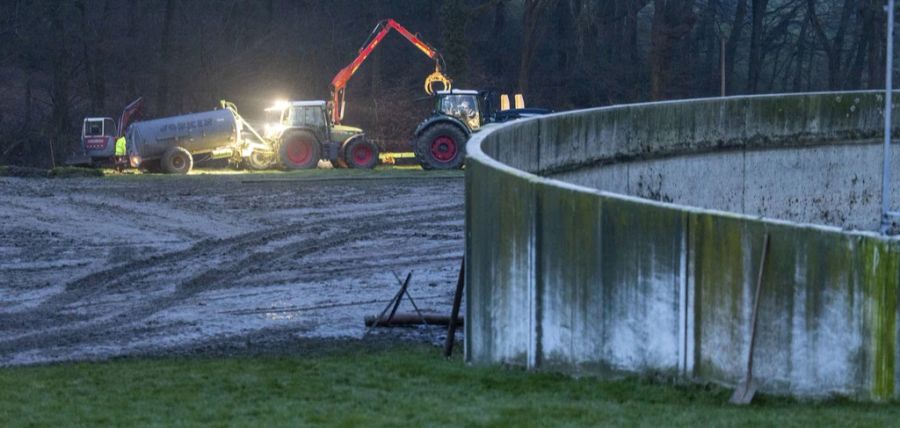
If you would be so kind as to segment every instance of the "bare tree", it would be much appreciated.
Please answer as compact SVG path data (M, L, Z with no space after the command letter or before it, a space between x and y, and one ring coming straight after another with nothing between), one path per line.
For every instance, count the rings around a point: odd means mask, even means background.
M542 37L547 27L546 22L542 19L547 8L553 2L549 0L524 0L523 5L523 16L522 21L523 33L522 35L523 39L520 62L518 83L519 91L523 93L528 93L530 81L529 80L533 61Z
M691 0L654 0L654 11L651 30L651 43L649 56L651 92L652 99L664 99L670 91L673 80L672 75L673 58L676 51L680 51L676 45L691 32L695 21L695 17Z
M844 0L840 18L833 39L829 38L819 18L816 13L816 4L815 0L807 0L808 16L819 43L825 52L827 58L828 80L828 89L839 89L843 87L844 83L842 79L842 58L844 46L844 38L854 1L852 0Z
M173 44L173 35L174 27L173 22L177 0L166 0L162 29L160 47L160 57L157 93L156 112L161 115L171 110L168 106L169 87L171 78L171 68Z

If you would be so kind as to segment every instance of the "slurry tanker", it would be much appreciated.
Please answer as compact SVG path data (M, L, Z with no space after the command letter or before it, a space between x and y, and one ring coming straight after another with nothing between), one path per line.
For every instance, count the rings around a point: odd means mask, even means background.
M239 114L234 104L223 100L220 109L143 121L136 121L143 101L139 99L127 106L117 126L113 118L91 117L84 120L82 142L84 154L94 166L113 163L115 140L122 135L126 137L128 159L131 167L184 175L191 170L195 161L214 159L228 159L231 164L255 169L266 169L278 166L284 169L314 168L320 159L328 160L338 166L356 168L373 168L378 160L378 150L358 128L331 125L324 101L287 103L277 108L279 114L278 133L269 128L266 136L261 135Z
M82 138L83 152L92 165L103 165L113 161L115 140L122 135L126 136L128 160L132 167L178 174L187 174L192 168L195 160L228 159L236 163L248 162L253 152L267 153L272 152L272 147L261 137L254 138L255 131L242 118L232 104L223 101L221 109L142 121L135 121L139 116L143 99L138 99L124 109L118 125L110 118L89 117L84 119Z

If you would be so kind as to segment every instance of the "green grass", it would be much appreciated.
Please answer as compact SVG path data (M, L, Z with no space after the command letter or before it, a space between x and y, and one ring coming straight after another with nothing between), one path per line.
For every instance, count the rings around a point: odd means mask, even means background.
M763 396L748 408L726 405L730 391L715 387L665 385L643 380L602 381L594 378L575 379L555 374L525 372L519 369L466 367L459 358L444 361L436 348L415 345L371 346L352 343L337 345L325 351L311 351L310 357L251 357L183 359L118 360L106 363L88 363L0 369L0 423L4 426L152 425L163 426L226 425L249 426L600 426L615 425L636 426L895 426L900 420L900 406L892 404L866 404L837 400L808 403Z
M48 172L48 177L57 178L82 177L100 177L104 176L104 171L96 168L90 168L70 166L52 168Z

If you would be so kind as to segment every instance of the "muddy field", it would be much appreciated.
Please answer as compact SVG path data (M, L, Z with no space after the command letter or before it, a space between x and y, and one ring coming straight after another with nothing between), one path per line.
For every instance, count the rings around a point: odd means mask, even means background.
M253 175L131 176L99 178L44 179L0 178L0 366L124 356L196 353L208 349L302 349L302 342L364 337L363 316L378 313L398 289L394 273L403 276L413 270L410 292L422 309L449 314L463 248L463 175L440 175L411 171L346 178L324 169L311 175ZM376 330L369 335L411 337L417 340L441 341L442 328ZM406 301L400 311L413 310Z

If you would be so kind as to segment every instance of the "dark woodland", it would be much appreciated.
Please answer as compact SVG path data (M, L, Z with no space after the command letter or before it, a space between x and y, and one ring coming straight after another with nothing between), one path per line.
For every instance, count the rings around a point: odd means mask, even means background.
M443 53L454 87L524 93L528 105L561 110L642 101L740 94L883 88L885 19L882 0L376 0L0 0L0 164L57 165L78 148L81 119L86 116L118 116L125 104L141 95L146 101L145 118L213 109L221 98L235 102L248 119L261 119L262 110L276 99L328 99L330 78L352 60L379 19L394 18ZM345 123L361 127L385 149L404 150L416 125L430 110L421 85L434 63L396 33L388 36L348 85Z

